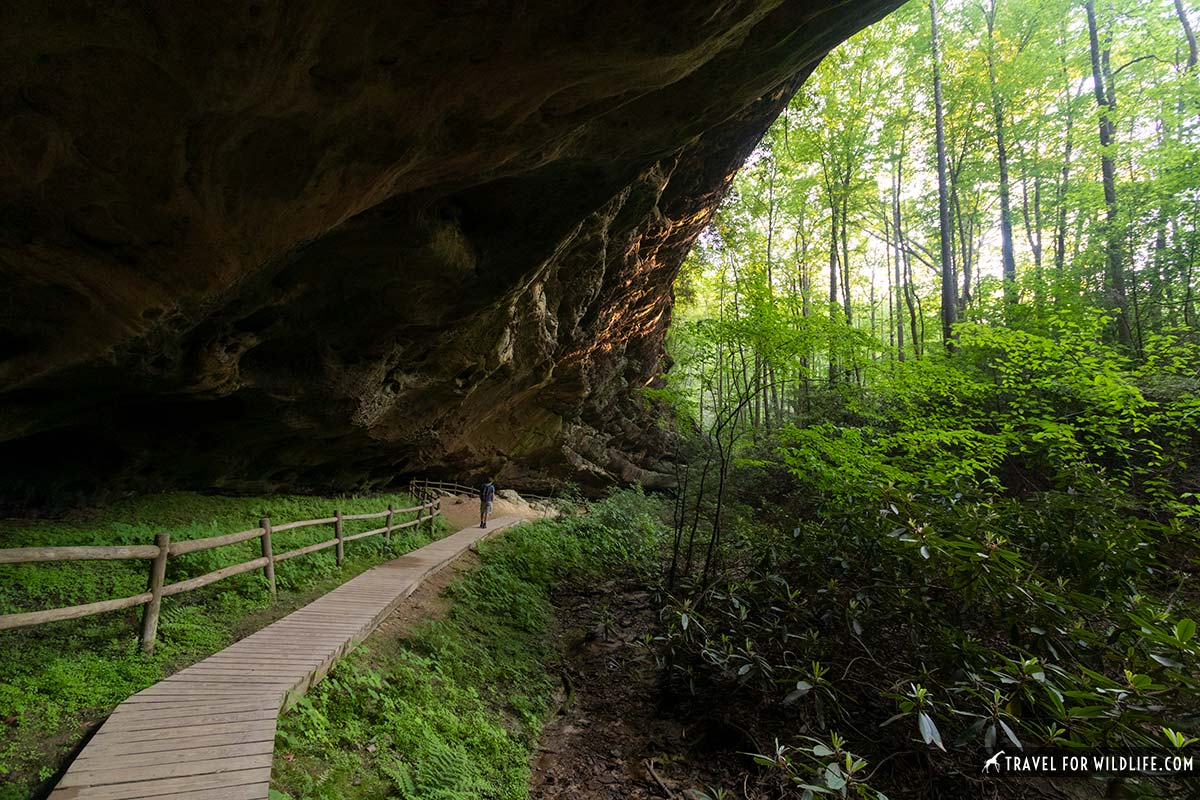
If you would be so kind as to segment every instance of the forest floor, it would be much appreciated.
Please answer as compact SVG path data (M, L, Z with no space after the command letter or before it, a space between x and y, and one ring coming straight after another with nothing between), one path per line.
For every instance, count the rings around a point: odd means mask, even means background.
M555 619L551 635L560 658L557 668L561 684L555 696L556 709L548 716L531 763L530 800L720 800L770 800L799 796L796 790L755 765L751 754L773 752L772 734L785 738L795 734L768 710L747 698L690 696L671 686L647 644L661 628L653 595L633 576L622 576L594 586L564 585L554 597ZM981 800L1087 800L1130 796L1102 780L1021 778L974 787L969 796ZM928 772L919 766L898 763L889 769L892 799L964 797L932 785Z
M690 704L687 698L664 694L661 673L645 643L658 628L653 596L632 579L618 579L590 587L570 586L555 597L556 619L553 635L561 658L558 709L546 723L533 761L530 797L534 800L607 800L673 797L701 798L694 790L712 786L730 786L744 774L749 759L739 753L755 746L745 733L731 727L723 727L720 718Z

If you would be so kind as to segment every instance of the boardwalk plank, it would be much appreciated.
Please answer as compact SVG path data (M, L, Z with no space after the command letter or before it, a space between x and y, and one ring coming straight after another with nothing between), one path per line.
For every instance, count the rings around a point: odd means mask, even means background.
M252 700L238 700L228 699L211 702L202 702L177 705L178 710L192 712L192 709L198 709L202 712L208 709L218 709L222 712L245 711L273 708L269 700L262 698L256 698ZM147 707L123 704L115 709L109 719L115 719L127 714L144 715L154 710Z
M81 760L86 753L88 758L104 757L149 753L161 753L189 748L225 746L261 742L274 742L275 730L264 728L255 731L236 733L219 733L183 739L167 739L157 738L141 741L128 741L124 742L114 739L110 743L98 745L95 751L90 744L80 756Z
M208 791L210 797L217 795L214 791L250 784L266 784L270 778L270 764L266 766L237 771L230 771L173 778L80 787L60 787L51 794L52 800L73 800L85 798L89 800L122 800L176 795L182 792Z
M269 783L252 784L196 791L180 792L173 792L170 796L171 800L258 800L268 797L269 791Z
M141 766L92 769L84 768L71 770L60 783L60 787L102 785L141 782L171 778L180 778L199 775L212 775L265 767L270 770L272 755L268 752L251 755L238 754L230 757L196 761L178 761L169 756L164 757L169 763L160 762Z
M266 708L249 712L209 713L195 716L175 714L171 715L124 715L109 721L105 726L110 732L144 730L169 729L185 726L207 725L275 719L277 715L277 708ZM87 753L86 748L83 755Z
M275 720L267 719L247 719L230 722L193 725L184 724L167 729L155 729L135 730L115 729L109 733L102 727L89 744L105 745L109 743L142 741L158 739L163 740L176 739L228 733L259 733L265 730L273 731L275 727Z
M122 755L109 754L102 757L81 758L77 763L84 767L95 765L95 769L119 769L160 764L165 760L175 763L190 761L206 761L237 756L271 754L273 750L273 741L265 740L249 743L191 747L176 750Z

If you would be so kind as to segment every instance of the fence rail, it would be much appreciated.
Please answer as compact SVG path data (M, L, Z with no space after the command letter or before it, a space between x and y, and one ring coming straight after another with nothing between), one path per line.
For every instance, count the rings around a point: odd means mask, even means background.
M269 518L263 518L256 529L171 543L169 532L156 534L154 545L33 547L0 549L0 564L12 564L83 560L149 560L148 591L134 596L46 610L0 615L0 630L72 619L144 605L140 643L145 653L153 652L162 598L197 589L241 573L263 569L273 601L276 594L275 563L333 547L337 548L337 566L344 564L344 543L381 534L390 539L393 532L427 523L433 532L433 520L441 514L441 494L426 487L423 492L413 494L423 501L419 505L398 509L390 505L383 511L345 516L337 509L332 517L295 521L273 526ZM165 583L166 566L169 558L257 539L261 541L261 557L225 567L205 574L169 584ZM272 533L318 525L334 525L333 538L281 553L273 552ZM384 527L349 535L344 534L344 521L386 519ZM395 515L415 513L416 518L395 525Z
M457 495L478 495L479 487L470 487L456 482L429 480L420 481L414 481L411 485L410 493L427 499L448 494Z
M0 563L23 563L74 560L113 560L146 559L156 557L159 548L150 544L146 546L87 546L39 547L0 549Z
M428 480L421 480L410 483L410 491L414 496L431 497L446 495L457 495L478 496L481 487L472 487L456 482ZM518 491L522 498L550 502L555 501L554 497Z

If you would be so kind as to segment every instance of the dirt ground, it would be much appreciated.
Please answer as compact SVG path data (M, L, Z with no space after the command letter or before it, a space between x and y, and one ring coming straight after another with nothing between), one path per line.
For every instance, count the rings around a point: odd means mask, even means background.
M737 777L727 760L709 758L713 750L746 751L752 747L737 731L713 730L702 713L695 713L677 698L664 697L652 654L640 642L652 628L654 610L649 593L616 582L572 591L556 598L558 621L556 635L562 656L560 706L544 729L538 750L532 760L531 798L535 800L607 800L675 797L687 800L697 796L689 790L726 785Z

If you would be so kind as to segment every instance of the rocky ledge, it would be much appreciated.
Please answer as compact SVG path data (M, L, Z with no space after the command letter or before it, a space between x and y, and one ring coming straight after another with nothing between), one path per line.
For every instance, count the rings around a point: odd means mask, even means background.
M896 0L695 0L691 2L487 2L473 1L113 4L13 0L0 11L0 495L9 503L120 486L192 486L238 490L341 489L383 484L417 473L469 476L493 470L503 483L529 487L661 480L662 437L638 392L667 367L662 346L677 268L749 150L825 52L893 6Z

